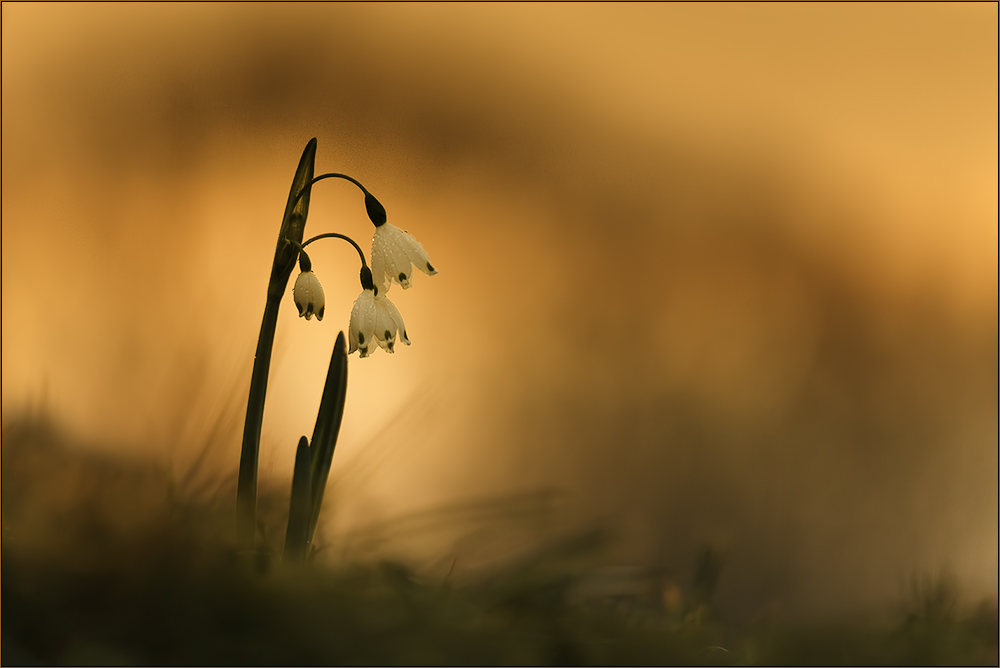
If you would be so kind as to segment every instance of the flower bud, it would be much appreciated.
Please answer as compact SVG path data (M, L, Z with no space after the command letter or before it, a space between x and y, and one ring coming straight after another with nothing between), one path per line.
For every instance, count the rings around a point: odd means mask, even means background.
M387 213L383 206L373 195L365 191L365 204L368 215L376 228L380 227L387 221Z
M312 271L303 271L299 275L294 286L293 297L300 317L305 317L308 321L314 314L320 322L323 318L325 306L325 297L323 289L318 279Z

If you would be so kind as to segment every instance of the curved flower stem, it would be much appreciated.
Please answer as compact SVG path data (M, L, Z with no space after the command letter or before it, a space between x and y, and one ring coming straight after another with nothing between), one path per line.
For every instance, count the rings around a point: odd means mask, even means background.
M302 189L297 195L294 202L298 202L298 200L310 192L313 185L319 181L331 178L338 178L346 180L357 186L365 194L365 205L369 216L375 227L379 227L387 221L387 215L385 209L377 199L357 180L347 175L338 173L327 173L311 179Z
M333 232L318 235L311 238L301 244L301 249L313 242L323 238L339 238L347 241L355 248L359 255L363 267L367 267L366 259L363 252L356 242L348 236Z
M328 173L313 177L302 191L297 194L296 202L316 183L323 180L331 178L339 178L349 181L357 186L365 195L370 196L370 192L358 181L349 175L337 173Z

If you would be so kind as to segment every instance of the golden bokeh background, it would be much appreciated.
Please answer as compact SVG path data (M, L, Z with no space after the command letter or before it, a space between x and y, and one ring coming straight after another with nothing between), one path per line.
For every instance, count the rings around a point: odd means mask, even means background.
M359 179L385 204L391 221L420 239L441 273L389 293L406 320L412 347L350 362L348 402L327 503L325 540L347 546L363 527L386 526L379 548L462 569L503 558L536 539L584 526L607 526L615 537L606 562L663 566L683 575L696 549L711 543L731 556L721 595L732 603L774 601L791 610L829 611L884 603L910 574L949 570L970 596L997 595L997 5L409 4L3 4L3 421L41 410L93 447L123 457L153 457L174 476L235 474L249 376L275 238L295 166L308 139L318 137L317 172L345 172ZM298 320L289 294L279 321L262 445L261 483L287 486L297 437L311 431L331 346L358 292L356 256L346 244L324 241L311 256L328 298L324 322ZM366 247L372 231L356 189L329 180L315 188L306 233L346 232Z

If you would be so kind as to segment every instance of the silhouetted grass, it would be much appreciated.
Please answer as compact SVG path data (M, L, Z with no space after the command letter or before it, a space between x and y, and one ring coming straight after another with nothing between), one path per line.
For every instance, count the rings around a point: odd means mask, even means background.
M43 422L21 422L3 428L2 660L4 664L135 665L543 665L937 664L996 665L998 657L997 608L992 603L963 616L947 578L916 580L909 607L894 623L878 625L859 619L849 623L790 626L721 617L712 610L713 591L725 566L725 556L708 548L698 556L688 603L655 573L615 572L601 580L578 559L602 540L598 533L573 536L545 546L470 582L454 583L449 577L430 579L397 562L319 563L293 569L278 562L279 547L252 555L236 551L232 481L219 482L219 495L197 500L176 494L164 473L138 463L86 454ZM262 490L261 500L265 518L287 512L287 494Z

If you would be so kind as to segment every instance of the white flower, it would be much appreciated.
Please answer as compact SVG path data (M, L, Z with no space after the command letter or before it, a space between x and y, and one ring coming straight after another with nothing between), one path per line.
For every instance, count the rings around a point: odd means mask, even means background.
M431 265L427 254L422 245L408 233L389 223L384 223L376 228L372 241L372 266L373 278L381 293L387 292L392 282L398 283L405 289L411 286L412 265L431 276L439 272Z
M323 289L313 271L303 271L298 276L293 289L293 298L299 312L299 317L304 317L308 320L315 314L319 322L323 319L325 304L325 298Z
M375 351L372 347L376 344L392 354L398 330L402 343L409 345L404 322L399 312L392 302L380 292L376 295L374 289L365 289L355 301L351 314L349 328L349 354L359 349L362 359Z

